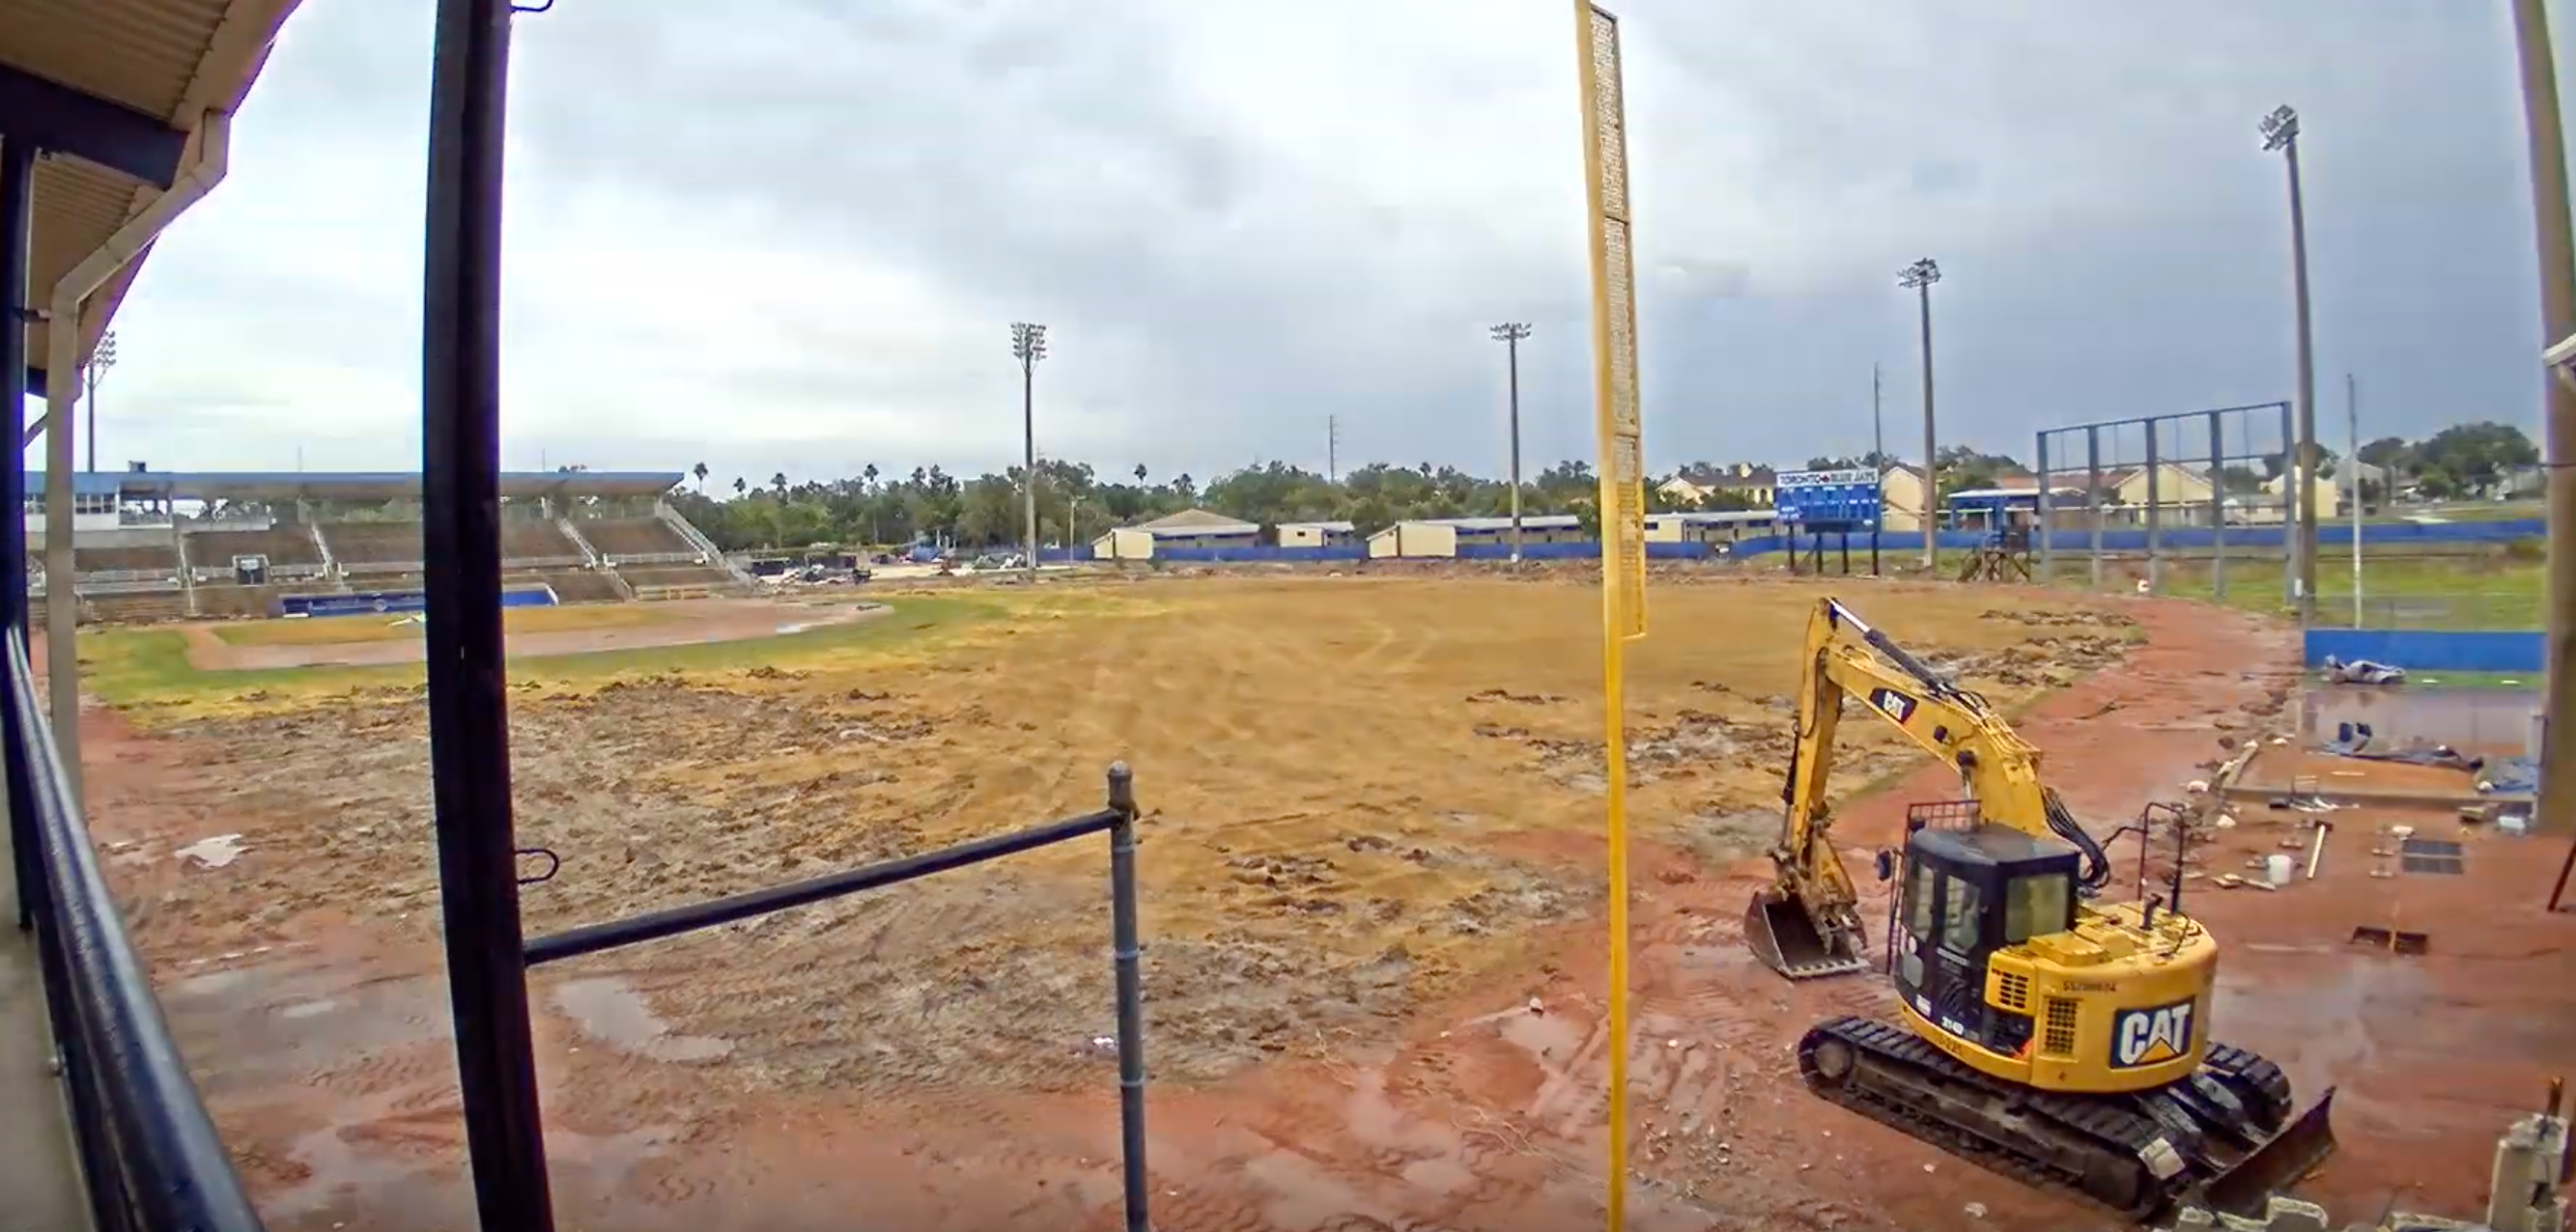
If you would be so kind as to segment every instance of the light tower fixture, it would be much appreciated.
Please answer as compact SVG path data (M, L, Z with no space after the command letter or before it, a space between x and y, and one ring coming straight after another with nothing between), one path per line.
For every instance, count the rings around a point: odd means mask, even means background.
M1938 489L1933 340L1929 288L1942 279L1937 261L1927 256L1902 268L1897 275L1900 288L1917 290L1919 300L1922 376L1923 424L1924 432L1920 514L1923 539L1923 567L1929 571L1937 566Z
M2281 151L2296 141L2299 134L2299 117L2294 108L2285 104L2276 108L2261 119L2258 126L2263 139L2263 149L2267 152Z
M1037 569L1038 549L1033 404L1033 374L1035 365L1046 357L1046 325L1028 322L1014 322L1011 326L1012 352L1023 370L1024 465L1023 478L1024 500L1024 562L1029 579L1034 582Z
M2311 313L2299 144L2301 125L2296 109L2283 104L2263 117L2258 126L2265 151L2282 153L2288 180L2296 341L2296 374L2295 442L2290 442L2293 464L2285 468L2296 494L2291 502L2296 523L2291 546L2295 580L2294 604L2303 627L2314 623L2317 581L2318 513L2314 491L2322 460L2316 437Z

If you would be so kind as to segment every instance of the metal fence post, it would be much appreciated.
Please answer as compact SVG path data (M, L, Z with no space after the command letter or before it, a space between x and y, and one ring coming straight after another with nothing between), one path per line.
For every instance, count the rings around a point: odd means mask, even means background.
M2048 443L2050 433L2041 430L2036 437L2035 457L2038 487L2036 520L2038 535L2038 564L2042 585L2053 581L2051 538L2053 525L2050 508L2053 503Z
M2294 609L2298 606L2300 569L2299 551L2301 543L2298 530L2298 504L2295 498L2296 481L2292 474L2296 440L2293 427L2291 403L2276 403L2279 419L2283 476L2281 495L2284 559L2284 603Z
M2214 598L2223 601L2226 595L2225 562L2226 509L2228 480L2223 435L2223 412L2214 410L2208 414L2210 453L2209 472L2212 488L2211 509L2213 536L2212 581Z
M2087 474L2086 495L2090 536L2089 550L2091 590L2099 592L2102 582L2102 528L2100 446L2098 424L2085 427L2086 437Z
M12 429L23 418L27 373L26 331L17 323L33 309L31 250L36 149L26 138L0 136L0 324L0 392L0 406L9 407ZM18 894L18 926L30 930L43 881L37 856L39 836L24 780L29 771L27 753L12 721L0 736L0 772L5 772L6 796ZM0 537L0 635L24 629L29 606L25 535L22 529ZM25 466L14 462L0 470L0 507L24 511ZM70 578L48 579L48 602L76 602ZM14 668L0 655L0 697L14 696ZM54 381L73 379L70 373L49 373Z
M1120 761L1109 769L1109 805L1121 818L1110 830L1113 940L1125 1220L1125 1232L1148 1232L1149 1193L1144 1119L1146 1072L1144 1054L1137 885L1135 872L1136 816L1131 769Z
M2162 584L2160 548L2160 510L2161 504L2157 423L2151 419L2144 423L2144 457L2147 505L2146 516L2146 540L2147 578L2150 594L2162 594Z

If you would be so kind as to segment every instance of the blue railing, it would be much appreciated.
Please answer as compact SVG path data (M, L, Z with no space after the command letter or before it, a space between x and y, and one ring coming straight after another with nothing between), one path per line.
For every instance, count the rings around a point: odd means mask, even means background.
M101 871L37 694L24 632L6 629L7 714L0 730L22 920L34 935L76 1143L81 1157L95 1227L101 1232L256 1232L261 1228L167 1027L145 966L132 947Z

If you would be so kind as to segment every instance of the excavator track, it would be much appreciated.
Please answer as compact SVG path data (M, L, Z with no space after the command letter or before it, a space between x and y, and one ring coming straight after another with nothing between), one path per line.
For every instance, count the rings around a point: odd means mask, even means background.
M1995 1079L1964 1065L1904 1027L1859 1017L1841 1017L1815 1025L1797 1046L1801 1075L1815 1094L1993 1171L2035 1187L2078 1197L2140 1222L2181 1201L2236 1213L2259 1212L2264 1196L2302 1174L2331 1149L2331 1137L2297 1143L2296 1157L2253 1162L2281 1133L2291 1107L2290 1085L2277 1066L2248 1051L2214 1044L2196 1075L2156 1091L2093 1096L2038 1091ZM2297 1128L2321 1133L2330 1092Z

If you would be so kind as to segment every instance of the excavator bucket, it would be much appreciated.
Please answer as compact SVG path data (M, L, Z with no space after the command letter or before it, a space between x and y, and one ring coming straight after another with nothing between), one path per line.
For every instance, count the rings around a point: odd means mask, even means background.
M1743 927L1745 943L1758 960L1787 979L1804 980L1865 971L1870 966L1854 945L1832 945L1819 933L1803 904L1775 885L1756 894L1746 910Z
M2246 1218L2263 1218L2271 1196L2283 1193L2322 1164L2338 1148L2329 1119L2334 1092L2331 1087L2306 1112L2204 1185L2197 1204L2221 1213Z

